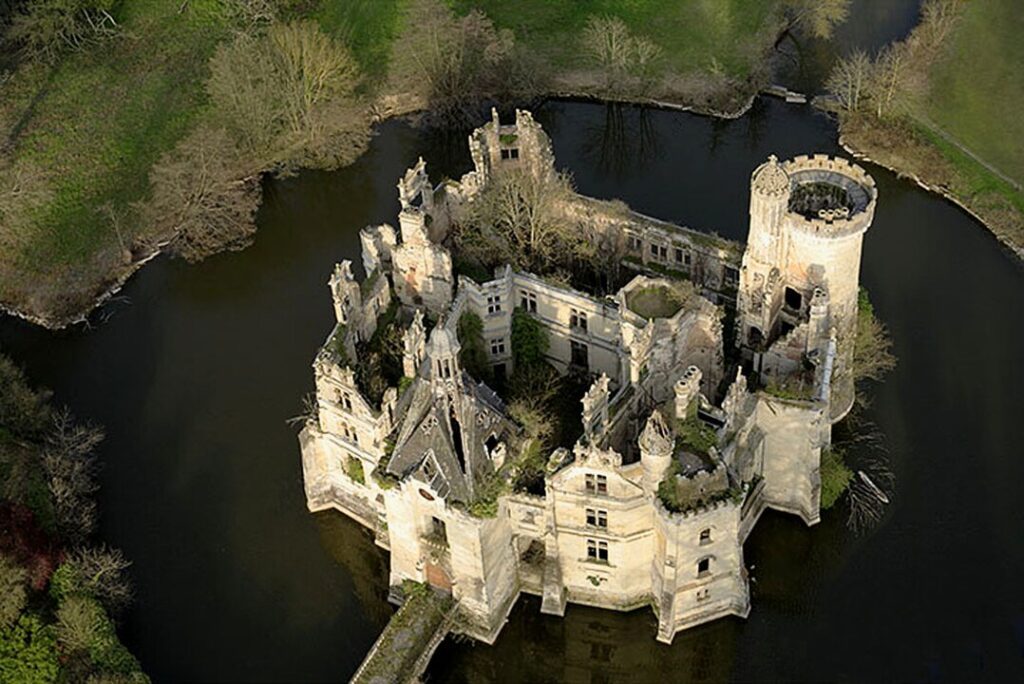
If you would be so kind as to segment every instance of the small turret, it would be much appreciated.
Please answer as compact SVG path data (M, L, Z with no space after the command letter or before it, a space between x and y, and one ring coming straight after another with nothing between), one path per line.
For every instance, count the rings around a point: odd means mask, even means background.
M700 392L700 384L702 377L702 372L697 366L689 366L681 377L674 386L675 399L674 401L676 418L682 420L686 418L689 408L694 401L699 398Z
M644 429L638 441L641 453L641 462L643 470L643 485L645 492L654 493L670 468L672 458L674 439L672 432L659 411L654 411L648 419Z
M431 376L435 381L448 383L456 381L460 375L458 356L461 347L454 335L446 328L443 322L439 322L431 332L428 351L431 362Z
M344 325L349 324L350 312L361 308L361 294L359 285L355 280L351 270L351 262L346 260L336 265L329 282L332 295L337 323Z

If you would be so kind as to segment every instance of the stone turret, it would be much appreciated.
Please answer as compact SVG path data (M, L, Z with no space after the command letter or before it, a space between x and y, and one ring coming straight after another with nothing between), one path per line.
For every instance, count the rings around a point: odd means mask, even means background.
M424 359L426 346L426 335L422 311L417 310L409 327L403 335L403 372L404 376L411 378L416 377L420 365Z
M595 380L582 399L582 420L585 436L591 440L601 439L607 428L608 422L609 379L606 374L602 373L599 378Z
M328 284L331 290L337 324L348 325L352 317L352 313L360 310L362 302L359 284L355 280L351 270L351 263L348 259L336 264Z
M657 491L659 484L664 478L671 465L674 439L673 433L659 411L654 411L648 419L639 439L639 443L643 473L643 486L645 491L652 494Z
M674 386L674 402L676 418L680 420L685 419L690 406L695 400L699 399L702 374L701 370L695 366L689 366L681 377Z
M453 384L457 381L461 374L458 356L461 347L454 335L445 328L444 324L438 323L431 332L429 342L429 355L431 363L431 377L435 383Z

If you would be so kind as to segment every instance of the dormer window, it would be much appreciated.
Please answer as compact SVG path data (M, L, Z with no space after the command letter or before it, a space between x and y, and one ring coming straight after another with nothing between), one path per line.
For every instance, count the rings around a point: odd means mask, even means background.
M607 482L607 475L588 473L585 476L585 489L587 493L596 494L607 494L608 489Z

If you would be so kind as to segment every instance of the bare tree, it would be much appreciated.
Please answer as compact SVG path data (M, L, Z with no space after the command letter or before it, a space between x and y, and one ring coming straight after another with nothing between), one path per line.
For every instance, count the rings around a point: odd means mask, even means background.
M565 205L572 193L571 183L566 175L552 172L535 174L526 169L514 169L497 176L470 204L467 220L460 228L459 235L460 246L481 263L489 264L501 261L512 263L518 267L544 272L547 268L569 258L580 237L573 229L573 224L564 218Z
M63 537L73 544L82 543L94 531L98 517L96 503L93 497L99 486L96 480L97 464L95 450L104 437L102 430L98 427L77 423L66 408L53 413L53 426L46 440L42 460L54 506L54 511L58 527Z
M13 42L21 45L23 50L30 58L54 63L63 52L83 49L115 35L120 28L112 15L117 0L35 0L25 4L24 9L12 17L7 37Z
M314 21L272 25L265 35L240 34L231 42L220 46L211 60L211 73L207 86L216 120L230 131L257 168L306 164L327 167L348 163L364 150L369 138L369 115L367 107L354 95L361 78L358 66L345 45L323 33Z
M655 76L663 54L661 48L647 37L634 35L620 18L609 16L594 16L589 18L583 32L582 41L582 49L589 59L604 72L606 84L616 83L621 86L623 79L629 76L637 77L640 85L649 86Z
M786 0L783 6L789 18L790 26L801 27L814 37L825 39L830 37L835 27L845 21L849 13L850 0Z
M827 81L826 86L829 91L837 97L842 107L848 111L856 111L860 109L872 75L873 64L867 53L859 49L847 56L838 60Z
M930 48L938 48L945 43L959 19L964 5L963 0L927 0L921 7L921 20L915 34L923 44Z
M498 30L482 12L473 11L462 17L456 17L448 5L440 0L412 0L403 16L403 29L394 42L390 68L391 91L411 94L429 103L432 116L445 123L462 124L475 119L481 102L488 100L507 101L531 96L538 91L543 72L541 64L516 46L513 34L507 30Z
M906 43L894 43L884 48L876 58L870 85L870 91L876 114L879 118L893 113L903 92L908 66L908 55L909 49Z
M157 162L151 170L152 197L143 210L149 221L162 227L163 231L173 236L174 250L191 262L226 248L239 248L247 245L255 229L254 220L260 197L258 178L254 174L247 177L232 140L224 130L200 126Z
M73 575L73 582L77 589L97 599L110 611L116 612L127 606L131 601L133 594L127 571L131 564L119 549L105 547L81 547L72 552L65 561L69 566Z

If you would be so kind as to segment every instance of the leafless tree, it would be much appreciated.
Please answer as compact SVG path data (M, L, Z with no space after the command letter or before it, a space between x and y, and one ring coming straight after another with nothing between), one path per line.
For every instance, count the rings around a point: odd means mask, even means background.
M571 183L567 175L556 173L534 173L527 169L513 169L499 175L470 203L467 221L460 227L459 236L460 245L481 263L488 264L498 261L512 263L518 267L544 272L552 265L556 265L570 257L580 237L571 222L565 220L564 214L565 206L572 193Z
M790 22L790 26L799 26L815 37L824 39L830 37L835 26L845 21L849 13L850 0L785 0L783 7L787 14Z
M480 103L487 100L510 101L530 97L539 91L544 72L543 65L517 46L511 31L497 29L482 12L474 11L458 18L443 0L412 0L403 17L403 28L394 43L390 68L391 90L412 95L428 103L434 119L444 123L460 125L475 119Z
M117 0L35 0L25 4L24 9L12 18L7 36L13 43L21 45L26 54L32 59L55 62L61 54L67 51L79 50L109 38L117 33L119 27L112 14Z
M133 593L127 571L131 564L120 550L103 546L104 547L80 547L70 554L65 563L69 564L74 574L74 578L79 590L97 599L110 611L115 613L127 606L132 601Z
M623 79L630 75L639 79L634 85L649 86L654 78L663 55L662 49L647 37L634 35L620 18L609 16L594 16L589 19L583 31L582 48L591 61L604 72L607 84L615 83L621 87Z
M364 150L369 138L369 113L366 105L354 96L361 79L359 67L344 44L324 34L313 21L272 25L264 35L240 34L232 41L219 47L211 60L211 73L207 86L216 120L233 134L255 167L310 165L329 167L349 163Z
M860 109L863 103L865 93L868 88L872 74L873 64L867 53L859 49L847 56L838 60L829 77L826 84L827 89L837 97L842 107L848 111L856 111Z
M105 436L100 428L76 422L66 408L53 413L53 425L46 439L42 460L54 506L54 511L58 527L64 539L73 544L78 544L86 540L95 529L98 517L96 503L93 497L99 486L96 480L97 464L95 449Z
M875 59L872 79L870 81L870 91L876 114L879 118L892 114L899 103L900 96L903 92L908 66L908 46L904 43L894 43L884 48Z
M200 126L155 164L151 171L152 197L143 210L148 220L163 228L162 233L172 235L175 252L194 262L225 248L239 248L247 245L255 229L254 219L260 196L260 188L256 174L248 176L230 136L224 130Z

